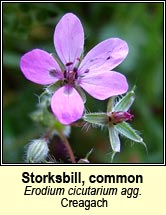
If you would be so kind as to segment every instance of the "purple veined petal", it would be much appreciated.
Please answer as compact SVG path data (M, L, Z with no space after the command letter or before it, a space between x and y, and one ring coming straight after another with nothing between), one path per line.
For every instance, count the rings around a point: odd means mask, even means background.
M61 19L57 25L55 29L54 36L54 44L57 54L65 66L66 64L74 66L75 64L79 62L79 59L81 54L83 50L84 42L84 33L82 25L78 17L71 13L66 13Z
M111 71L104 71L100 72L91 74L88 74L80 79L80 81L79 85L92 96L97 99L102 100L109 98L109 97L119 95L125 93L128 89L128 84L126 79L125 76L117 72Z
M61 70L59 66L55 60L50 54L45 51L39 49L35 49L29 52L28 52L21 57L20 66L21 70L26 78L31 81L35 83L40 84L46 85L49 84L54 83L58 80L62 78L62 75Z
M80 96L76 90L72 87L68 85L66 85L57 90L54 94L51 100L51 106L52 110L56 117L62 124L67 125L68 125L77 120L81 118L84 110L84 106L82 98Z
M79 67L79 75L83 74L85 72L96 72L96 68L98 70L111 70L120 64L126 57L128 53L128 46L126 42L118 38L112 38L104 41L95 46L93 49L89 51L82 61Z

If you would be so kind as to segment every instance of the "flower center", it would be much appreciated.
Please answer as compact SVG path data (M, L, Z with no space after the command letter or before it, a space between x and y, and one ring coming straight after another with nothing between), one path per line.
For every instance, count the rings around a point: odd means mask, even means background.
M69 67L67 71L66 69L64 72L64 83L71 84L69 85L74 85L75 83L75 81L78 77L77 69L78 70L75 66L71 71Z

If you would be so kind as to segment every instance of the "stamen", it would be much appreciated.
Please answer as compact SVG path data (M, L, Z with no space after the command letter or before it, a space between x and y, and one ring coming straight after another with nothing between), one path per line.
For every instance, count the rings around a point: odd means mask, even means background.
M64 80L63 78L64 83L69 83L67 84L73 85L74 84L76 79L78 78L77 70L76 66L75 68L72 68L74 69L70 71L64 70L63 77L64 75Z
M66 63L66 66L69 66L73 64L73 62L70 62Z
M75 79L79 78L78 77L78 73L76 71L75 75Z
M65 69L64 73L64 77L66 80L67 76L67 73Z
M75 79L79 78L78 77L77 69L78 70L75 66L73 69L73 73L75 74Z
M73 69L74 74L75 73L76 73L78 69L75 67Z

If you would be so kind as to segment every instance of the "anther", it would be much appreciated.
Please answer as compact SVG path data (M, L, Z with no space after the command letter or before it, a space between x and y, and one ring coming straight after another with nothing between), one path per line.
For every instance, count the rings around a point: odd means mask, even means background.
M78 77L77 69L78 70L75 66L73 69L73 73L75 74L75 79L79 78Z
M64 79L68 78L67 77L67 73L65 69L64 74Z
M70 62L66 63L66 66L69 66L73 64L73 62Z
M75 67L73 69L74 74L75 73L76 73L78 69Z

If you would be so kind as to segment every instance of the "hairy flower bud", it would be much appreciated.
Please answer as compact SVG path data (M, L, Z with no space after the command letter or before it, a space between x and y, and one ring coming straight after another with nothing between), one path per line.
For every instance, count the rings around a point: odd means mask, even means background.
M26 162L29 163L39 163L43 162L46 158L48 154L49 150L48 145L48 141L47 141L44 139L35 139L37 140L32 140L28 146L26 156Z

